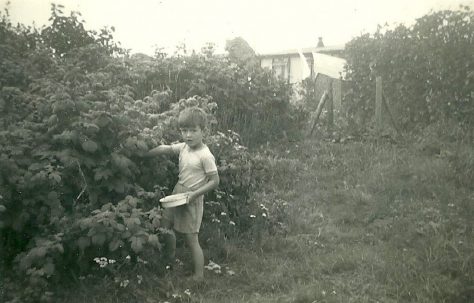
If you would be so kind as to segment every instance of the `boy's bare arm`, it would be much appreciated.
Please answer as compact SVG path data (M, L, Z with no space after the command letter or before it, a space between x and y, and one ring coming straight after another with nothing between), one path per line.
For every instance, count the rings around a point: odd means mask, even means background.
M148 151L145 155L147 157L151 157L159 155L169 155L173 154L173 151L170 145L161 145L159 146L154 148Z
M197 197L211 191L216 188L219 184L220 180L218 174L217 173L208 176L208 182L198 189L194 191L191 192L189 196L189 201L193 200Z

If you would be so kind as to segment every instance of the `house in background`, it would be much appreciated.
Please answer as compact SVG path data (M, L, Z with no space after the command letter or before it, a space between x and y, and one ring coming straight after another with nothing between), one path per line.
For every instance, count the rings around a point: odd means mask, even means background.
M291 84L295 84L300 82L307 77L315 78L316 74L323 74L332 78L339 79L342 75L345 62L344 57L344 45L334 46L324 46L322 39L320 36L317 46L308 48L298 49L291 49L283 51L261 54L259 55L261 67L271 69L279 77L286 80Z
M293 86L293 93L290 102L298 102L302 100L299 89L303 80L307 78L314 79L314 86L311 94L314 99L309 105L316 107L326 92L331 96L331 111L334 110L337 114L341 112L342 104L342 97L344 89L344 68L346 61L344 58L345 45L333 46L324 46L321 36L316 46L302 49L292 49L284 51L263 54L259 55L261 67L270 69L274 72L276 76L286 81Z

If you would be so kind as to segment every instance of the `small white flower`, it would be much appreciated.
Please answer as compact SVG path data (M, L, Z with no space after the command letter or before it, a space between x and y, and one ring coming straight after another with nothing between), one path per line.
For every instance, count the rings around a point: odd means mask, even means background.
M256 218L256 216L254 215L250 215L250 218Z
M130 254L129 256L128 254L126 257L127 260L130 260L131 258Z
M128 286L129 282L128 278L127 280L125 280L121 281L120 286L121 287L125 288L126 287Z
M267 214L266 213L262 213L262 217L267 217Z
M204 266L206 269L214 271L217 273L218 270L220 274L221 266L217 264L210 260L208 265Z
M237 224L233 221L229 221L229 224L234 226Z
M191 296L191 291L188 289L187 288L184 292L184 294L189 295L187 296Z
M225 212L221 212L220 216L221 215L222 216L226 216L227 214Z

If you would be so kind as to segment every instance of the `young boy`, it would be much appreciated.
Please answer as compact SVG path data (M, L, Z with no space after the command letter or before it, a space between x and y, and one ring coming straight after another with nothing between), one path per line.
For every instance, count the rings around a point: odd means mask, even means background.
M173 194L189 192L188 204L170 208L165 208L163 214L162 223L163 227L172 228L176 231L183 234L186 242L191 251L194 268L193 280L202 280L204 272L204 256L198 240L198 235L202 219L203 211L203 195L217 187L219 183L219 178L214 157L207 146L203 142L204 131L207 123L205 111L197 107L185 108L179 115L178 120L178 125L184 142L170 145L161 145L150 150L147 155L152 156L166 154L175 154L179 155L179 171L178 182L173 190ZM169 258L174 259L176 247L176 236L172 233L165 236L165 246L167 246L169 251Z

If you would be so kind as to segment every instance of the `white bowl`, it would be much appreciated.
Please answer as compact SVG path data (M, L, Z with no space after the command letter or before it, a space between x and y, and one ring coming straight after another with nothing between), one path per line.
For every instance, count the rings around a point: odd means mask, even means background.
M160 199L160 203L161 202L163 207L166 208L174 207L186 204L188 203L188 199L189 193L181 193L177 194L171 195Z

